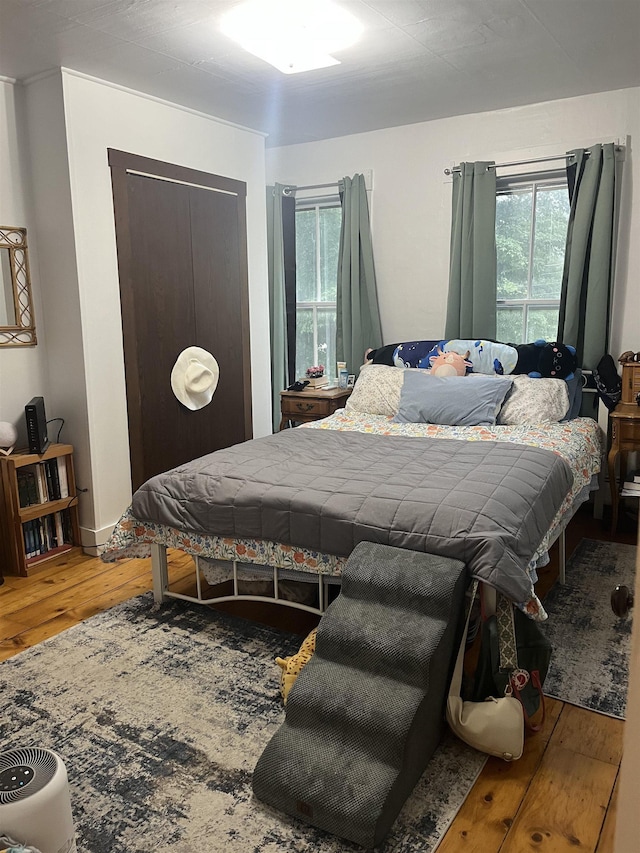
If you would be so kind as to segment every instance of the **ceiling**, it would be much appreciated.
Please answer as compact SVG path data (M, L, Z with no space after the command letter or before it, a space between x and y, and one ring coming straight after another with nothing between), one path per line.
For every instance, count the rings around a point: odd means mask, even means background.
M335 55L342 64L289 76L248 54L220 33L217 25L220 15L239 0L0 0L0 76L23 80L60 65L267 133L269 146L303 142L440 118L640 85L640 2L636 0L337 0L366 27L360 43Z

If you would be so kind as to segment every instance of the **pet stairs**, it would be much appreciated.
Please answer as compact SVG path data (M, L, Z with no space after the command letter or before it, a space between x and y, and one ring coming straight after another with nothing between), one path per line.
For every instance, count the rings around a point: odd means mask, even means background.
M447 688L452 666L466 583L465 565L459 561L363 541L353 551L344 569L341 592L319 622L315 654L299 675L288 697L285 721L267 745L253 773L253 791L260 800L284 812L368 848L382 842L441 739Z

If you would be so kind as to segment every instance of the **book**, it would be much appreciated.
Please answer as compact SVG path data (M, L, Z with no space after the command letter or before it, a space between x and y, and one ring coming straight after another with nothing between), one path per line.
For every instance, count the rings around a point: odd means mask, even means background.
M64 543L73 543L73 531L70 512L67 508L61 512L62 525L63 531L63 539Z
M634 489L623 488L620 493L620 497L631 497L640 498L640 490Z
M22 530L24 542L25 555L28 560L31 556L31 547L30 526L30 522L25 522L22 526Z
M19 502L20 507L23 508L29 506L30 504L29 486L27 474L24 470L18 470L16 475L17 479Z
M39 498L37 485L35 471L33 470L26 470L26 476L28 489L29 501L28 505L34 505L39 503Z
M64 498L69 497L69 490L67 474L66 457L57 457L56 461L57 463L59 483L60 498Z
M625 481L622 488L627 490L636 491L640 492L640 482L636 482L632 480L633 481Z
M62 520L62 516L61 512L57 512L54 517L56 532L56 538L58 546L62 546L64 543L64 537Z
M48 496L46 478L42 463L37 463L35 466L36 483L38 491L38 503L43 503L48 501Z
M46 471L46 475L49 499L54 500L61 499L58 463L57 457L43 463Z
M41 554L41 545L38 519L23 523L23 533L25 544L25 550L27 559L35 557Z
M40 547L41 554L45 553L50 550L49 531L47 521L47 516L39 518L39 527L40 539L41 549Z
M60 543L58 542L55 519L53 515L49 515L47 518L48 532L49 538L50 548L56 548Z
M42 484L38 473L39 469L39 464L31 464L33 465L24 466L21 470L24 474L27 486L29 501L27 505L34 505L43 502L42 493Z
M49 500L54 500L54 492L52 476L51 472L50 459L42 463L43 472L45 476L46 487L47 491L47 496Z
M306 381L309 383L307 387L308 390L314 389L325 388L329 385L329 380L327 376L317 377L318 378L305 377Z

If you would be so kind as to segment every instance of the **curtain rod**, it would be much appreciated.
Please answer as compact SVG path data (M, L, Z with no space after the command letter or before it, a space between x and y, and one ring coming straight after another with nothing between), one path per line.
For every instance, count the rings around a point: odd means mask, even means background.
M283 190L283 194L290 195L296 191L301 190L320 189L332 187L338 187L338 182L331 182L333 183L328 183L312 185L300 186L286 186Z
M565 155L560 155L530 159L505 163L493 164L489 164L488 168L500 168L514 166L565 159L574 156L573 154L563 154ZM461 171L460 167L455 167L452 169L444 168L444 175L450 175L455 172L458 173ZM589 152L587 150L584 155L589 156Z

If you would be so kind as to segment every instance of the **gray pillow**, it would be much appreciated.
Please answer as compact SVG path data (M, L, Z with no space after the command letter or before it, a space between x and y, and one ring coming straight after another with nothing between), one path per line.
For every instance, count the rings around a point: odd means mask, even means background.
M465 376L437 377L424 372L407 370L405 374L400 399L398 414L392 419L396 422L407 423L427 423L470 426L479 425L494 425L501 406L512 384L512 377L475 377L471 379Z

